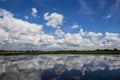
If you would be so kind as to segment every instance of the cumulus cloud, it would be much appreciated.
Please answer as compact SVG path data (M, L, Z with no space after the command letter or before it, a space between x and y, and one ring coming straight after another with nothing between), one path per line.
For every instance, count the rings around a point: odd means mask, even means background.
M98 33L92 32L88 32L88 34L86 35L93 37L99 37L103 35L102 33Z
M65 35L65 33L61 30L56 30L55 33L57 36L61 37Z
M82 41L82 38L80 34L79 33L73 34L67 33L65 36L65 41L66 45L70 46L74 46L72 47L76 46L76 47L80 45Z
M0 16L1 16L5 18L12 18L13 16L13 14L5 10L0 8Z
M1 32L0 36L2 36L4 33L4 37L1 37L1 39L5 40L1 42L4 43L2 42L8 43L12 43L12 44L16 43L21 44L21 43L28 44L34 44L36 39L38 38L41 33L42 35L42 25L33 24L26 21L25 21L11 17L10 19L8 15L4 15L3 14L4 18L0 18L0 34ZM30 42L34 41L33 42L33 43ZM10 12L9 14L11 14Z
M105 40L108 42L112 42L112 44L115 40L116 43L116 40L118 44L120 44L120 40L119 35L118 33L112 33L106 32L105 35Z
M35 17L37 16L37 12L38 12L36 8L32 8L32 10L31 14L34 18Z
M120 49L120 38L118 33L112 33L106 32L105 35L104 39L101 41L101 45L103 49L104 48L111 49L116 48Z
M44 32L42 30L42 25L38 25L33 23L30 23L26 21L20 20L22 19L17 19L12 16L13 14L3 9L0 9L0 15L4 17L2 18L0 18L0 44L3 45L11 44L14 45L12 44L25 45L31 45L35 46L38 45L49 44L50 42L51 40L52 42L52 36L51 36L44 34Z
M55 12L51 13L49 16L49 13L45 13L44 15L44 19L49 22L46 23L47 26L52 26L50 27L56 28L61 25L62 25L64 17L62 14L59 14Z
M79 32L81 36L84 36L88 33L86 31L85 33L82 27Z
M61 37L62 38L56 38L55 36L47 34L45 34L42 28L44 26L36 24L21 20L21 19L14 18L14 15L8 11L4 10L5 9L0 9L0 44L0 49L19 49L17 50L24 49L32 49L49 50L94 50L99 48L100 49L111 49L116 48L120 49L120 35L117 33L112 33L106 32L105 35L99 32L100 33L91 32L87 32L85 31L81 28L79 32L72 34L74 33L65 33L60 29L56 30L55 33L57 35ZM51 19L50 17L52 14L50 15L45 15L48 17L45 17L48 22L52 20ZM52 19L54 19L53 17ZM58 26L58 23L57 24ZM90 37L92 38L89 38ZM102 38L99 38L100 37Z

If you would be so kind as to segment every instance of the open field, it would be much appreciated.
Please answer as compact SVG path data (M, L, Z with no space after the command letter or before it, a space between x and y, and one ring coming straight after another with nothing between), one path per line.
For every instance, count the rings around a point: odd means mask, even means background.
M70 50L66 51L36 51L30 50L32 51L0 51L0 55L33 55L46 54L120 54L120 50L106 50L92 51L68 51Z

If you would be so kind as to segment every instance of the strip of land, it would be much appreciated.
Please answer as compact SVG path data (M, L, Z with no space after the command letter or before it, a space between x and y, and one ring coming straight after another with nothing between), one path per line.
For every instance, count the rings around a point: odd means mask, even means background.
M71 51L73 50L61 51L44 51L36 50L22 51L7 51L1 50L0 53L0 55L6 55L4 56L11 55L34 55L47 54L109 54L107 55L112 54L120 54L120 50L102 50L88 51L77 51L75 50Z

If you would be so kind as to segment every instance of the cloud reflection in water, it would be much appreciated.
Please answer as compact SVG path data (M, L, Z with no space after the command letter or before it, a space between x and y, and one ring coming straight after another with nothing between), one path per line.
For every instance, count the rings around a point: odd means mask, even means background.
M3 80L37 80L41 80L46 78L41 78L41 75L47 71L48 71L46 75L48 75L50 69L51 72L49 73L55 73L54 75L57 75L57 77L52 77L51 80L60 80L62 76L62 79L66 77L65 75L69 74L69 75L74 73L75 75L69 76L69 78L72 77L71 80L81 80L81 77L78 76L78 74L81 75L85 76L91 73L88 72L95 74L97 70L99 74L99 71L101 71L101 75L100 73L101 76L103 71L104 72L106 70L112 71L111 72L116 70L120 70L120 55L65 55L63 54L59 55L55 55L49 54L51 55L47 55L31 56L24 55L22 56L0 56L0 79ZM75 74L76 72L77 74ZM54 74L50 74L52 75ZM68 79L67 77L66 79ZM75 73L74 72L75 70ZM119 78L120 80L120 77Z

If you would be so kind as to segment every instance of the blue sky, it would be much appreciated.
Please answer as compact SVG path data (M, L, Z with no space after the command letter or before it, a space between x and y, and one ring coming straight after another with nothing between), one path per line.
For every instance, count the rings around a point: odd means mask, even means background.
M9 19L8 21L4 18L2 17L9 17L8 14L11 15L12 19L14 18L17 24L17 20L21 26L24 28L22 25L28 23L29 23L27 30L31 29L30 30L37 28L35 27L36 25L41 27L42 28L39 32L42 32L42 35L47 35L48 37L52 37L54 38L54 42L50 41L53 41L46 37L43 37L49 42L43 45L48 48L44 49L47 50L66 49L89 50L98 48L102 49L107 48L111 49L116 48L120 49L120 42L118 42L120 38L120 0L63 0L14 0L0 0L0 18L2 21L10 22L11 23L8 24L14 26L12 27L17 27L20 25L15 26L12 25L16 25L15 24L14 19L12 23L11 20L10 18ZM38 40L35 44L29 44L30 40L29 39L27 40L28 37L25 37L27 41L25 43L23 39L21 39L22 33L25 29L21 29L21 33L19 30L18 32L20 33L20 37L14 40L12 39L10 34L18 34L13 32L12 32L1 27L1 29L7 33L8 33L9 38L4 36L8 40L1 39L4 37L1 37L0 49L11 49L9 46L13 46L11 45L15 44L19 47L17 48L12 48L15 49L25 49L19 46L21 46L22 45L28 49L38 49L45 50L40 46L43 46L39 40L42 39L43 38L38 39L38 37L41 37L40 33L38 34L36 29L36 35L39 35L37 38L34 38L31 31L31 34L27 34L30 33L26 31L25 35L30 36L33 40L33 42L37 40ZM86 39L89 44L90 45L82 46L85 45L80 43L86 43ZM48 43L55 43L56 44L52 44L54 46L48 47L50 44ZM29 29L30 24L34 24L34 27L30 28ZM6 24L2 24L2 22L1 21L0 26L6 26ZM20 24L20 19L24 23ZM95 47L98 44L103 46L101 46ZM77 39L78 39L78 43L75 43ZM92 44L92 46L96 48L90 48ZM107 44L111 44L108 47ZM66 48L69 46L71 48ZM71 44L70 46L67 44ZM110 40L111 38L111 41L107 41ZM84 33L84 35L81 34ZM65 44L64 45L64 46L61 45ZM31 42L32 43L32 39Z

